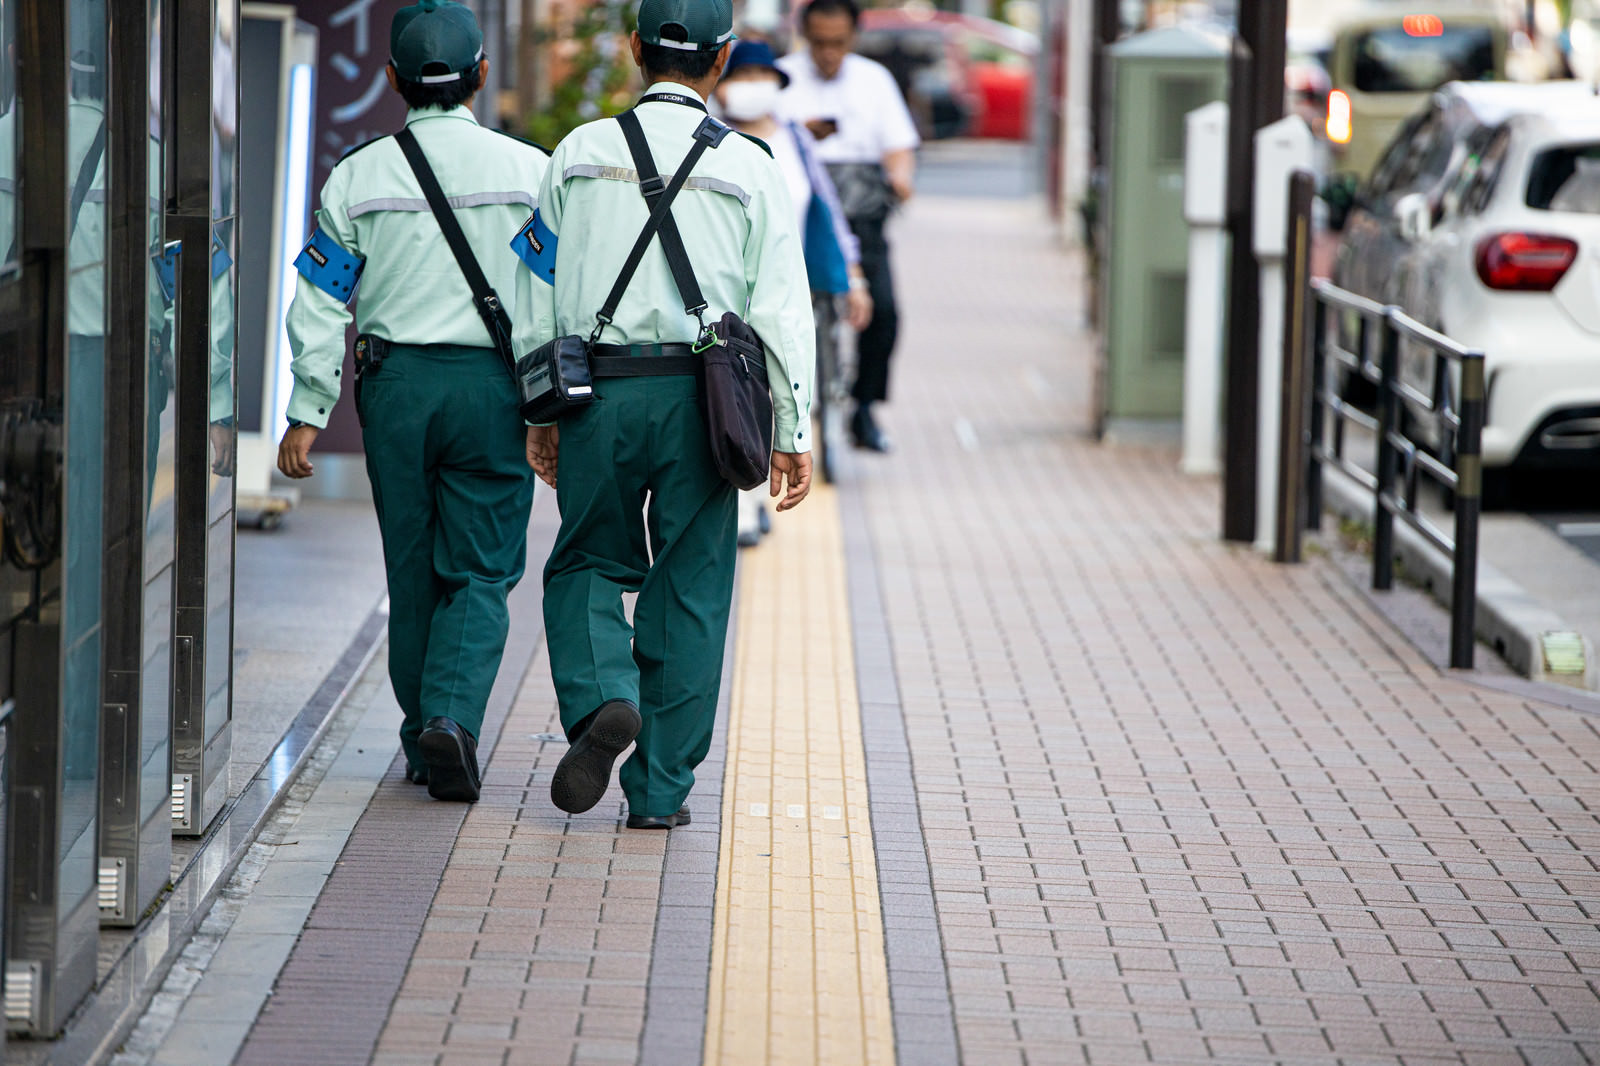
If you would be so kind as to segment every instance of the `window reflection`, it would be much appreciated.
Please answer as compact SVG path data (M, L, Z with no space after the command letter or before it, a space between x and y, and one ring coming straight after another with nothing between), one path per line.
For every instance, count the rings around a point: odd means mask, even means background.
M104 391L106 212L106 161L107 13L105 0L72 0L69 9L69 95L67 113L68 276L67 311L69 339L64 398L67 453L65 526L73 532L66 538L62 591L64 741L60 892L63 909L94 886L96 788L100 699L100 653Z
M17 241L19 233L17 183L19 164L17 140L16 75L16 17L17 0L0 0L0 275L14 272L18 266Z

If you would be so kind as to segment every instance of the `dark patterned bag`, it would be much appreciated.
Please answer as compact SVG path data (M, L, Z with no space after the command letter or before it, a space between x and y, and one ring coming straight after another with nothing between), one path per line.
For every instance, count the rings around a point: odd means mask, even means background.
M708 328L717 341L702 351L701 394L713 459L720 474L740 490L752 489L768 482L773 441L773 407L768 381L765 352L760 336L736 314L729 312Z
M841 207L847 219L853 221L881 221L889 215L897 200L883 167L878 163L828 163L827 170L837 190Z

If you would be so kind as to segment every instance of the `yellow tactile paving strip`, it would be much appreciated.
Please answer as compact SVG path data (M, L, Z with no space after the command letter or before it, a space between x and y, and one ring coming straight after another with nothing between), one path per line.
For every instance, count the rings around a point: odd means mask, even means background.
M830 489L819 486L802 506L778 519L775 532L760 548L744 552L738 616L707 1021L705 1062L712 1065L893 1063L894 1043L876 865L872 840L838 501Z

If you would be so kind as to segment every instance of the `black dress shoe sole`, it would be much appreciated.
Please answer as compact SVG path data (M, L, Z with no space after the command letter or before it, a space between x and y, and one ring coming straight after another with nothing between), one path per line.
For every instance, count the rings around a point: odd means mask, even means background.
M480 783L474 759L460 736L444 729L431 729L423 731L418 741L419 750L427 765L427 786L430 796L438 800L474 803L480 798Z
M628 829L657 830L667 830L678 827L691 824L691 817L689 809L686 805L674 814L662 817L654 817L629 815L626 824Z
M563 757L557 767L550 786L551 801L561 810L574 814L590 810L601 800L610 784L611 772L616 759L636 737L643 723L637 708L626 701L612 700L602 705L586 730Z

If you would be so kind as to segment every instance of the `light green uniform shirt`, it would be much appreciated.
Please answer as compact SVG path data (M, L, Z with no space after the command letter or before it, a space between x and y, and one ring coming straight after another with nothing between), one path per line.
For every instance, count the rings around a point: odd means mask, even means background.
M350 154L335 167L324 186L317 221L322 230L350 252L367 260L354 301L357 330L403 344L450 344L488 348L493 343L472 302L470 290L397 142L388 136ZM540 149L479 126L469 109L409 111L407 123L423 150L484 273L509 313L516 315L515 274L525 272L506 240L531 213L549 160ZM350 310L302 276L287 316L294 382L287 417L322 428L338 398Z
M706 301L708 323L733 310L763 338L775 411L775 449L795 453L810 451L810 407L815 367L815 326L797 216L779 166L757 144L734 133L704 153L671 208ZM553 286L525 269L519 271L517 305L518 351L527 352L558 336L591 333L602 305L649 215L620 124L604 119L574 130L555 150L539 198L541 219L558 240ZM685 309L658 238L652 243L600 342L617 344L694 342L699 326ZM636 111L661 178L669 183L706 114L692 107L648 98L660 90L694 96L685 85L661 84L649 90Z

